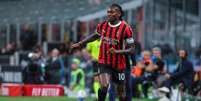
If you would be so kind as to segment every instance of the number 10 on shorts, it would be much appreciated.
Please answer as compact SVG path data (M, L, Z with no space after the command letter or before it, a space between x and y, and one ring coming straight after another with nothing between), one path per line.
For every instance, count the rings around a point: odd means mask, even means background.
M123 73L118 73L119 80L125 80L125 74Z

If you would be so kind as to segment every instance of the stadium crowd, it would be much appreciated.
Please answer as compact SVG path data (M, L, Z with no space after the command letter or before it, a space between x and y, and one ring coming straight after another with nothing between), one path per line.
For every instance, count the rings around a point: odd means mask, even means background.
M188 92L194 95L198 93L198 89L193 89L200 86L201 74L201 48L197 49L196 55L189 54L187 50L182 49L175 51L175 53L173 49L167 49L167 47L157 45L150 50L141 49L140 44L136 42L136 49L135 54L129 56L130 66L129 73L131 85L130 85L132 97L144 97L149 98L154 97L154 92L149 89L156 89L164 86L168 88L175 87L176 84L184 91ZM69 51L69 47L72 43L70 42L64 45L60 43L56 45L57 48L54 47L50 48L47 55L45 55L42 46L38 45L31 47L29 51L26 55L27 56L26 61L22 60L20 64L23 69L23 82L26 84L58 84L66 86L67 91L78 91L82 90L87 92L87 94L92 94L96 93L97 98L97 88L100 86L97 82L96 78L94 78L93 71L95 67L94 63L98 48L94 48L96 51L90 49L90 44L93 46L93 44L97 45L100 43L91 43L85 46L80 49L72 52ZM9 54L10 55L15 53L18 49L14 43L10 43L1 49L1 55ZM68 95L72 95L72 93L67 92ZM115 95L113 91L109 91L114 95ZM112 96L110 99L112 100Z

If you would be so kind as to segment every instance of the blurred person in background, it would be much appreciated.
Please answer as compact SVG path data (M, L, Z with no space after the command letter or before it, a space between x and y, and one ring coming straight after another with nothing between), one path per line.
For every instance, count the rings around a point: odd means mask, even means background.
M157 69L158 69L160 73L165 73L166 72L165 67L165 63L163 59L162 58L161 49L158 47L154 47L152 50L152 54L153 54L151 58L152 58L153 63L157 65Z
M155 65L156 65L155 72L156 78L156 82L155 83L156 87L161 87L162 85L162 83L165 79L164 74L167 73L167 68L166 70L164 59L163 61L161 50L159 47L154 47L152 50L153 55L152 56L152 60Z
M93 69L94 74L93 79L94 79L93 86L93 90L95 94L97 99L98 99L98 91L100 87L98 76L97 72L98 74L98 67L97 69L98 63L98 59L100 47L101 41L99 38L98 40L96 40L93 42L88 43L87 45L87 49L91 56Z
M80 101L84 101L84 97L86 96L85 89L85 74L82 68L80 68L80 60L76 58L73 58L72 60L71 69L72 67L71 76L70 85L69 87L72 92L76 94L74 96L78 97Z
M143 96L147 98L148 97L155 97L153 96L148 96L148 90L150 86L151 88L151 86L155 89L157 88L156 83L157 85L157 79L159 75L159 66L164 66L160 64L163 64L159 62L159 60L155 61L157 62L155 64L154 62L151 57L152 57L151 52L149 51L143 51L142 54L142 60L141 60L136 64L138 65L134 67L132 71L133 72L132 79L132 85L134 90L133 93L134 97L139 97L139 93L138 93L134 91L139 91L137 90L139 86L137 85L141 84L142 86L142 90ZM155 54L156 55L155 58L158 59L159 59L160 55L157 51Z
M92 65L91 61L92 63L90 53L86 50L88 49L83 48L81 51L81 59L83 62L83 67L81 63L81 66L84 68L88 68L90 64L91 65Z
M131 96L135 97L139 97L140 96L140 92L138 88L139 86L135 83L134 79L137 78L141 77L143 73L144 67L145 67L143 62L141 61L137 61L135 66L133 66L133 68L131 70Z
M50 54L50 57L47 61L47 65L45 69L46 69L46 82L49 84L63 84L63 81L64 77L62 77L62 75L63 73L61 72L64 72L62 68L65 68L62 66L64 66L63 62L61 61L63 61L60 55L60 51L59 50L55 48L55 49L52 50Z
M25 83L36 84L41 84L45 83L44 77L45 75L45 71L46 61L43 55L43 52L41 47L40 46L36 46L33 52L29 53L28 56L30 58L30 62L29 60L28 64L24 70L24 81Z
M192 62L188 60L188 54L186 50L180 49L178 55L179 53L179 57L180 59L178 65L176 69L173 73L169 73L165 74L166 79L168 79L164 82L164 86L168 87L170 90L170 87L176 84L178 84L182 86L182 88L181 88L183 91L191 87L193 83L194 75L194 71Z
M77 49L79 50L74 50L72 55L73 55L74 58L77 58L81 60L82 56L82 52L80 51L83 49Z
M134 90L133 93L134 97L139 97L138 93L139 94L138 92L137 94L138 88L139 86L137 85L142 84L142 90L144 97L148 97L148 90L149 84L148 86L148 81L151 81L152 79L151 74L152 76L152 71L153 67L152 65L153 63L151 59L151 52L147 50L146 50L142 52L142 56L140 60L137 64L138 65L134 67L132 71L134 74L132 76L132 89Z
M71 79L70 75L72 70L71 71L72 67L71 69L72 60L75 58L79 59L81 62L82 58L81 60L82 56L81 49L77 50L74 50L72 53L70 50L70 46L67 46L68 49L69 47L68 52L67 58L69 59L67 61L68 65L67 63L68 73L66 79L67 80L69 81L66 81L67 85L68 88L70 84L70 79ZM72 43L69 44L72 45Z
M4 47L6 48L2 48L0 54L5 55L13 55L15 53L16 49L16 44L13 42L9 43Z
M107 10L108 19L107 19L103 22L99 24L98 24L97 28L96 33L92 34L88 37L75 44L72 45L72 50L78 48L79 48L86 44L86 43L94 41L98 39L102 39L101 40L100 50L98 62L99 64L97 68L98 68L99 79L101 87L100 88L98 92L98 101L105 101L110 81L115 85L116 92L119 98L119 101L124 101L126 100L125 87L125 77L126 61L125 54L130 54L134 52L134 42L133 33L131 27L122 19L123 13L123 11L120 5L116 4L112 4ZM124 45L125 46L127 47L125 49Z
M59 48L62 52L60 55L61 59L60 58L61 68L62 66L61 71L62 84L65 84L68 88L70 80L70 76L71 68L70 69L71 65L71 61L73 56L74 55L69 53L70 46L72 42L68 42L70 41L66 42L66 44L64 43L65 44L62 43Z
M86 89L87 93L92 93L93 91L93 71L92 62L90 54L87 50L88 49L84 48L81 50L81 57L82 55L80 66L84 71L86 75L85 74L86 85Z

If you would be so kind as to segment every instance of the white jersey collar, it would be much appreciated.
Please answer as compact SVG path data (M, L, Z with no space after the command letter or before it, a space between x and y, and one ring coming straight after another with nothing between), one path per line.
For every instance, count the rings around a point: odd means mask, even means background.
M119 21L117 24L113 25L109 22L108 22L110 27L116 27L120 25L122 21Z

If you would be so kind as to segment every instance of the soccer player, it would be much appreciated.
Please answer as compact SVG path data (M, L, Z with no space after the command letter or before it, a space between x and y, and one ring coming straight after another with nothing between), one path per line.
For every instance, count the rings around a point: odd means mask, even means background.
M107 10L107 19L101 23L97 25L96 33L92 34L79 42L72 45L71 48L72 50L77 48L81 48L85 43L91 42L98 39L101 39L100 51L98 61L98 71L99 81L101 86L98 92L98 101L105 101L106 96L110 81L115 85L115 88L119 97L119 101L125 101L125 74L126 62L125 55L128 54L132 54L134 51L134 42L133 33L131 27L122 19L123 13L123 11L120 5L116 4L112 4Z

